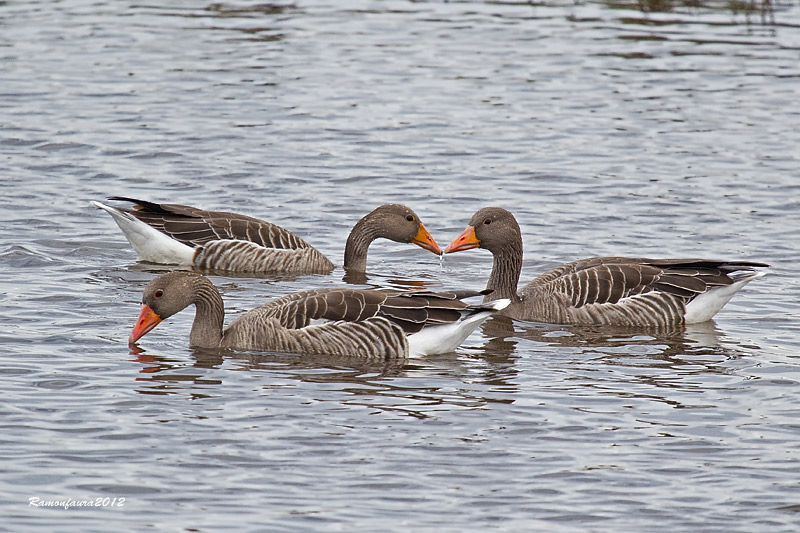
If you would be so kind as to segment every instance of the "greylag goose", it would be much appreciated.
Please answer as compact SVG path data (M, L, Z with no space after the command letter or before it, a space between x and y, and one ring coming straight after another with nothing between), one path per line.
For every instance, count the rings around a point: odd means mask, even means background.
M493 253L493 267L486 287L493 291L484 298L508 298L512 302L501 314L520 320L573 325L612 325L638 327L657 326L661 327L704 322L711 319L740 288L765 273L753 269L770 266L760 262L692 259L657 259L614 257L599 257L583 259L556 267L536 278L517 292L522 265L523 247L519 225L511 213L499 207L486 207L475 213L462 233L446 247L445 254L480 247Z
M174 204L161 204L124 197L115 196L108 199L133 203L133 208L118 208L96 201L90 202L96 207L104 210L111 215L141 259L156 263L190 265L198 269L254 272L329 273L335 267L330 260L302 239L280 226L255 218L239 214L204 210L189 206ZM369 246L375 239L384 238L398 242L415 244L438 255L442 253L438 245L411 208L398 204L387 204L377 208L362 218L353 228L347 240L344 259L344 268L353 271L366 271L366 259Z
M406 292L394 290L362 289L319 289L293 293L251 310L238 317L223 331L224 307L220 294L212 282L204 276L189 271L175 271L158 276L149 283L144 291L141 313L129 338L129 344L133 344L165 319L194 304L196 311L189 344L196 347L214 347L249 350L392 358L414 357L454 351L481 322L508 304L509 300L498 300L488 304L468 305L459 299L484 292L462 293Z

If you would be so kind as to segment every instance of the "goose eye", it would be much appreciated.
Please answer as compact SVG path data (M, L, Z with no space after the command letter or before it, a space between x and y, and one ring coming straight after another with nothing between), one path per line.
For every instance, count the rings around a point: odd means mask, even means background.
M164 292L162 289L157 289L154 293L155 298L160 298L163 296Z
M492 219L491 218L487 218L482 222L486 225L490 224L492 221Z
M414 216L409 214L409 215L406 216L406 220L412 222L414 221Z

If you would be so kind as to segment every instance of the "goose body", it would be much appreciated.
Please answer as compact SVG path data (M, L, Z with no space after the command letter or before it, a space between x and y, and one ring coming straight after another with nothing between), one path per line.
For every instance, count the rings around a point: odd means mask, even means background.
M129 338L132 345L162 321L191 305L195 305L196 313L190 336L190 344L197 347L215 347L249 350L389 358L416 357L454 351L482 321L509 304L509 300L498 300L487 304L469 305L460 299L481 293L444 293L367 289L319 289L293 293L251 310L238 317L223 332L224 306L220 293L207 277L191 272L177 271L158 276L148 284L144 292L140 316Z
M517 291L522 265L522 238L518 223L510 212L498 207L487 207L476 212L463 232L445 248L445 254L479 247L487 249L493 254L493 267L486 288L493 290L485 299L497 297L511 299L511 304L501 313L515 319L559 324L628 326L632 327L671 326L704 322L711 319L740 288L765 273L755 269L769 266L759 262L692 259L659 259L616 257L598 257L583 259L559 266L541 275Z
M217 211L209 211L178 204L161 204L119 196L109 199L133 203L133 208L114 207L94 200L92 205L109 213L120 228L141 259L155 263L187 265L200 269L240 272L288 272L306 274L331 272L335 266L330 260L304 240L278 225L241 214ZM399 242L412 243L437 254L442 252L412 209L399 204L388 204L379 207L361 219L352 230L347 242L344 268L355 271L365 271L367 251L371 242L378 238L385 238Z

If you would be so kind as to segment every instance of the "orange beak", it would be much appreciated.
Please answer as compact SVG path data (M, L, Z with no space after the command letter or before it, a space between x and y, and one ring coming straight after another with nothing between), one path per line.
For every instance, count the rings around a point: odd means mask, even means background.
M132 345L143 336L156 327L162 320L161 316L155 313L147 304L143 305L138 319L134 328L130 334L129 339L129 345Z
M438 255L442 255L442 251L439 246L421 222L420 224L419 231L411 241L413 243Z
M444 253L449 253L467 250L479 247L480 243L475 234L475 227L470 225L454 240L445 248Z

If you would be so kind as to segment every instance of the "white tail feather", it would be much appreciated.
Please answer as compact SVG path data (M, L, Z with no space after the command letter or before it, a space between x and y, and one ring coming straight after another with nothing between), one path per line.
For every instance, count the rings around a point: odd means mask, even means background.
M686 305L685 320L685 324L692 324L701 323L710 320L733 296L737 292L748 283L753 280L766 274L766 272L747 272L733 276L736 281L730 285L715 287L702 294L698 295L690 302Z
M421 331L408 335L409 357L417 357L452 352L487 318L510 304L510 299L500 299L483 305L465 309L464 313L469 313L460 320L454 323L424 327Z
M125 212L97 201L91 201L92 205L109 213L120 228L133 248L142 260L158 263L169 264L192 265L195 249L171 238Z

